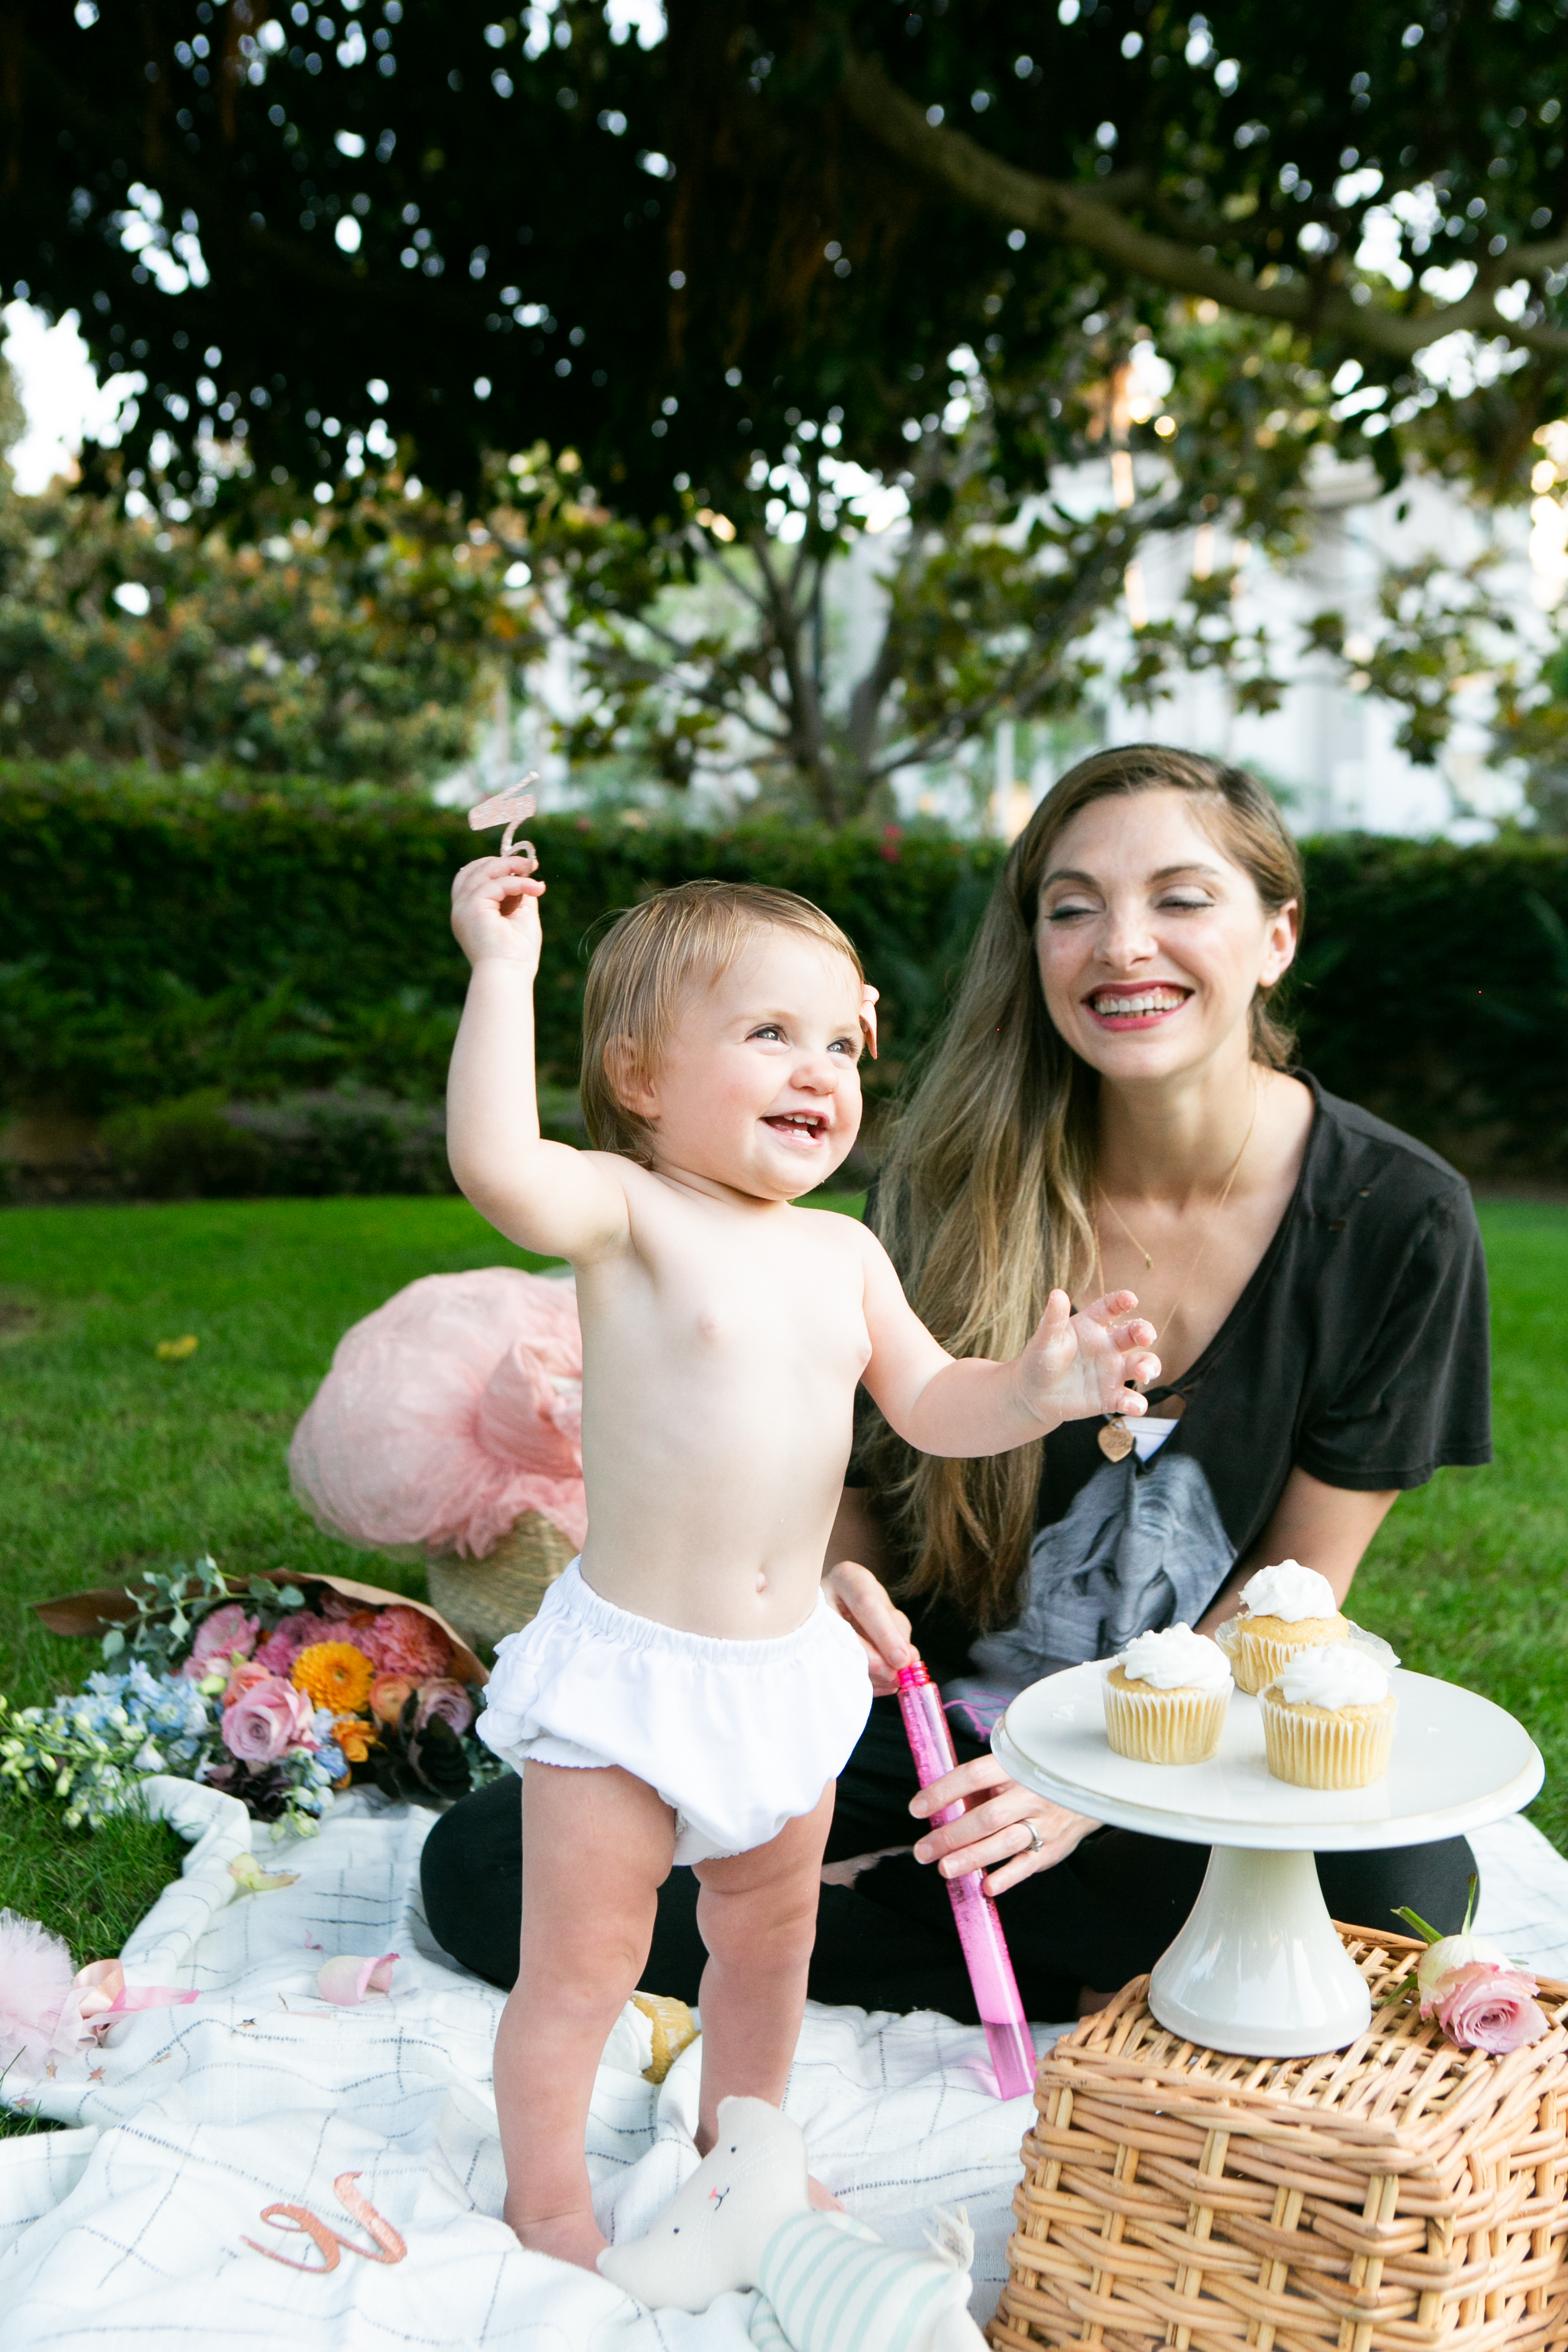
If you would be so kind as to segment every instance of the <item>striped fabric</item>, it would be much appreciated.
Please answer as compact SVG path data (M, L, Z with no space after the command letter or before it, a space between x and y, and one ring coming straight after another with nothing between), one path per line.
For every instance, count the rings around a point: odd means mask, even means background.
M774 2231L760 2259L759 2296L751 2326L752 2342L764 2352L923 2352L941 2313L967 2305L969 2275L938 2260L889 2249L863 2226L842 2215L814 2210L792 2218Z

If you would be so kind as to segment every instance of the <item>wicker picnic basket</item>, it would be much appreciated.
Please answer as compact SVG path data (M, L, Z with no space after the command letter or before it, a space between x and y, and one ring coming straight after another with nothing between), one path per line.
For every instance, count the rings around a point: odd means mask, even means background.
M1042 2060L1036 2086L1037 2125L1025 2140L1008 2280L988 2336L998 2352L1044 2346L1133 2352L1160 2344L1185 2352L1497 2352L1567 2347L1568 1985L1542 1983L1540 1998L1552 2026L1543 2040L1502 2057L1458 2051L1407 2002L1381 2009L1423 1948L1405 1939L1340 1928L1375 2002L1370 2031L1345 2052L1288 2061L1233 2057L1184 2042L1152 2019L1140 1978Z
M500 1639L533 1619L548 1588L574 1557L577 1549L569 1538L538 1512L524 1512L482 1559L463 1559L449 1553L428 1563L428 1586L432 1605L474 1645L492 1650Z

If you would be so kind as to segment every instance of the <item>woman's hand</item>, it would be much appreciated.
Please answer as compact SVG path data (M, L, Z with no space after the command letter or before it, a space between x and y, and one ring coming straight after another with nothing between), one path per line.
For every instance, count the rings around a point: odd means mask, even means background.
M887 1696L896 1692L898 1670L913 1663L918 1654L910 1641L910 1622L869 1570L856 1562L843 1559L824 1573L823 1589L829 1601L858 1635L866 1650L874 1694Z
M912 1848L917 1862L937 1864L943 1878L952 1879L984 1868L987 1891L994 1897L1063 1860L1099 1822L1066 1810L1013 1782L995 1758L988 1754L964 1763L921 1790L909 1801L911 1813L923 1820L961 1800L973 1800L980 1791L992 1792L957 1820L930 1831Z

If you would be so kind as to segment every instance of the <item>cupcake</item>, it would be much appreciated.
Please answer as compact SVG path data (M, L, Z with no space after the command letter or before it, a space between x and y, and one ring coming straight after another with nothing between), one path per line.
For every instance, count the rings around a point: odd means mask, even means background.
M1230 1670L1215 1644L1180 1623L1163 1631L1146 1633L1135 1638L1108 1669L1104 1689L1106 1729L1112 1750L1140 1762L1173 1765L1195 1764L1213 1755L1218 1747L1233 1684Z
M1237 1686L1257 1695L1274 1683L1290 1659L1303 1650L1347 1641L1353 1630L1339 1611L1334 1591L1325 1577L1291 1559L1256 1572L1242 1590L1240 1614L1219 1627L1215 1637L1229 1662Z
M1268 1766L1275 1777L1297 1786L1321 1790L1346 1790L1365 1787L1386 1772L1397 1709L1385 1669L1357 1644L1347 1643L1320 1645L1297 1654L1261 1696Z

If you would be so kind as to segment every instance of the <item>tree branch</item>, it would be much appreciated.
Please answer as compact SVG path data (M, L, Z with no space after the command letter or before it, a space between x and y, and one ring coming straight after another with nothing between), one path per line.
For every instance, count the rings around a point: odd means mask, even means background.
M1405 361L1444 335L1461 331L1502 337L1514 344L1554 358L1568 355L1568 330L1510 320L1496 307L1492 283L1546 271L1568 263L1568 238L1518 247L1501 257L1459 301L1400 312L1353 300L1346 289L1311 279L1264 286L1167 237L1128 223L1099 193L1028 173L988 152L962 132L930 123L918 103L889 81L875 60L850 56L838 93L855 122L893 157L970 207L1037 234L1079 245L1113 265L1177 292L1212 299L1233 310L1277 319Z
M764 739L784 745L792 739L787 722L773 730L745 707L745 686L740 682L713 684L696 668L681 685L681 693L718 715L736 720ZM615 642L602 639L594 643L587 658L607 674L613 687L644 686L656 688L668 684L672 666L655 663Z

